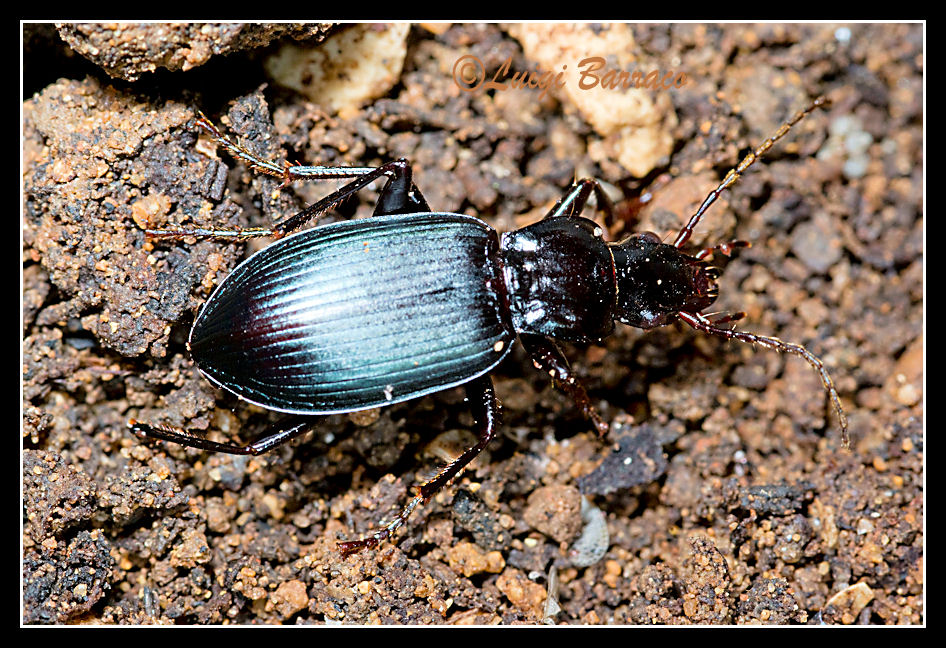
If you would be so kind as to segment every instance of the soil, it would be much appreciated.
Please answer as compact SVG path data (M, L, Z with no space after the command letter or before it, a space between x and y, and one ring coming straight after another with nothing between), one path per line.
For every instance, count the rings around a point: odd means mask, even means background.
M920 624L924 623L923 67L923 25L772 24L631 26L638 60L688 75L684 87L658 90L673 104L672 149L643 179L588 153L598 135L566 98L529 88L462 93L449 73L456 60L473 53L492 71L511 55L512 70L534 69L507 27L493 24L412 26L401 77L389 91L358 109L331 114L266 80L267 38L235 38L228 54L192 56L134 51L132 69L121 58L132 39L95 39L111 71L134 69L128 79L114 78L70 49L51 25L24 25L22 448L23 624ZM414 163L415 181L434 211L467 213L505 232L541 218L576 175L601 179L617 204L614 219L603 223L612 241L645 229L669 237L747 152L820 94L831 101L796 126L713 205L693 242L694 249L738 238L754 244L714 263L724 267L716 310L747 312L738 328L803 344L826 363L847 414L853 446L842 449L838 420L815 373L803 360L701 334L679 323L647 332L621 325L601 343L563 347L611 431L604 440L518 346L492 375L503 409L502 434L462 477L413 514L394 542L343 559L335 542L363 536L391 517L473 424L461 387L379 410L318 418L307 437L255 458L240 457L139 440L127 431L128 418L180 426L219 441L252 440L280 418L214 388L198 374L184 346L197 309L235 265L265 243L147 240L144 227L269 225L328 192L319 182L282 187L218 150L193 125L197 107L263 158L308 164L372 166L404 156ZM322 222L369 216L377 195L375 186L326 215Z

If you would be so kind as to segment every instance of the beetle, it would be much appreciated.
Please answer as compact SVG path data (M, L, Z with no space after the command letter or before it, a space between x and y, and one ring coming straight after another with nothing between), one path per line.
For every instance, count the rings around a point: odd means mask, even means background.
M748 242L734 241L688 254L682 250L707 210L726 189L794 125L826 101L819 97L742 160L706 198L670 245L648 231L615 242L605 241L602 227L580 215L593 192L601 209L609 212L611 204L595 179L575 181L541 221L502 235L481 220L461 214L433 212L412 179L412 165L404 158L375 167L329 167L280 164L263 160L226 137L199 110L196 122L218 145L259 172L282 178L285 184L302 179L350 179L348 184L270 228L145 230L153 238L203 237L237 241L264 235L278 240L240 263L205 302L193 324L187 346L199 371L212 383L264 408L296 416L249 445L218 443L166 425L129 421L129 427L138 437L159 439L210 451L256 456L309 431L310 416L359 411L400 402L464 384L478 430L478 441L418 488L416 494L393 520L364 539L338 543L344 555L374 546L393 535L415 509L455 478L494 438L499 424L498 405L489 374L519 339L538 369L545 371L574 401L602 437L608 430L555 341L596 342L609 335L617 322L648 330L679 320L702 332L801 356L817 371L839 417L844 447L849 444L845 415L836 389L821 360L803 346L722 326L746 316L742 313L704 314L717 297L719 270L707 262L717 252L727 255ZM372 217L301 230L305 224L375 180L385 179Z

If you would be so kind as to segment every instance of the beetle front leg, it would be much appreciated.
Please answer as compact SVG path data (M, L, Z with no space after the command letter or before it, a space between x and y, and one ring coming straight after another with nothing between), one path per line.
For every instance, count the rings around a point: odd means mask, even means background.
M613 221L613 203L596 180L586 178L574 183L563 195L544 218L571 217L579 217L590 195L594 191L596 197L598 209L604 212L607 222Z
M361 540L338 542L338 549L346 557L367 548L373 548L392 536L399 527L403 525L417 506L425 503L460 474L467 465L480 454L495 437L500 420L499 409L491 379L488 375L484 375L466 384L467 397L470 402L479 433L479 438L476 444L464 452L441 470L436 476L420 485L417 493L397 516L384 527L367 538Z
M722 243L712 247L702 249L693 256L700 260L706 260L712 257L715 252L719 252L727 256L731 256L732 252L737 248L747 248L751 247L751 242L743 240L733 240L728 242Z
M557 386L571 396L577 406L593 424L598 433L599 437L605 436L610 428L603 420L591 403L586 391L572 371L566 358L556 344L551 340L542 336L530 334L520 334L519 338L524 347L531 357L536 368L549 374Z
M142 439L149 438L172 442L183 446L216 452L240 455L260 455L288 442L308 431L312 426L311 417L294 417L288 420L284 420L274 426L274 430L249 445L241 445L215 442L191 434L182 429L160 424L145 424L130 418L128 425L133 434Z

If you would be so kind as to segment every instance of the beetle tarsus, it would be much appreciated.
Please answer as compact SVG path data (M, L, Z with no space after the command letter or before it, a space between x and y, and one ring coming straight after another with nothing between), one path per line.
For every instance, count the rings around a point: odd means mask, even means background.
M274 237L276 233L270 228L241 228L230 230L197 228L158 229L146 229L145 233L148 238L175 239L190 237L215 240L241 241L261 237Z
M426 504L427 500L422 494L418 493L392 521L376 532L361 540L349 541L342 541L337 543L338 548L344 557L357 553L363 550L377 547L383 542L394 536L396 531L405 523L415 508L419 505Z
M150 230L153 237L174 238L189 236L226 240L244 240L249 238L266 236L278 239L304 226L378 178L385 176L388 180L379 197L379 204L375 214L413 213L430 211L419 189L413 184L410 163L403 159L388 163L378 167L330 167L293 164L287 161L280 163L267 161L252 153L245 147L228 139L202 112L198 111L198 117L194 122L208 133L217 145L229 152L231 156L244 162L253 170L283 179L282 188L297 180L353 180L336 191L299 212L277 223L271 228L250 228L234 230Z
M289 180L288 169L284 164L265 160L251 152L244 146L232 141L221 132L199 109L195 123L206 131L218 146L225 149L234 157L242 160L254 170L264 174Z

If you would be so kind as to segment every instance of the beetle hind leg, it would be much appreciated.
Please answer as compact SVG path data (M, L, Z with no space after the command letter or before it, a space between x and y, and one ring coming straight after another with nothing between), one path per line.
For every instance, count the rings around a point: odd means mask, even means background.
M375 215L427 212L431 209L413 181L412 167L405 158L390 162L377 167L341 167L309 166L267 161L226 137L211 121L198 111L197 125L207 131L216 144L257 172L283 179L283 187L296 180L351 180L347 184L295 214L281 220L269 228L245 228L233 229L197 228L145 229L148 238L177 239L188 237L233 241L264 237L280 238L300 228L379 178L387 179L379 194Z
M436 476L420 485L416 494L393 520L373 534L361 540L338 542L338 549L345 557L365 549L375 547L385 540L393 536L397 529L403 525L416 507L425 503L460 474L463 470L496 437L496 429L499 424L499 410L491 379L486 374L467 384L467 393L478 427L479 438L476 444L469 448L440 471Z
M291 179L289 170L294 166L287 162L282 164L262 159L244 146L231 140L219 130L219 128L198 109L195 124L207 132L216 145L225 150L232 156L245 162L249 167L258 172L284 179L284 185L289 183Z
M255 171L283 179L283 187L297 180L324 180L360 178L370 175L370 181L384 174L388 179L381 191L374 215L387 215L401 213L430 212L428 204L412 180L412 168L409 162L403 159L378 167L340 167L306 166L285 162L281 164L264 160L241 145L230 140L202 113L198 111L197 125L206 130L216 144L229 152L233 157L244 161ZM368 184L363 180L354 182L357 186L354 191ZM349 185L339 191L346 196L351 193ZM294 222L300 218L299 214L286 220ZM278 233L285 233L278 224L274 229ZM284 229L290 232L294 227Z
M373 215L389 215L407 213L429 212L430 209L425 199L413 181L413 170L411 165L405 158L387 164L392 171L380 192Z
M260 455L288 442L311 429L312 422L309 417L294 417L288 422L284 420L275 426L271 432L250 444L242 445L216 442L196 436L179 428L160 424L149 424L130 419L128 425L133 434L143 439L149 438L162 440L193 448L238 455Z

